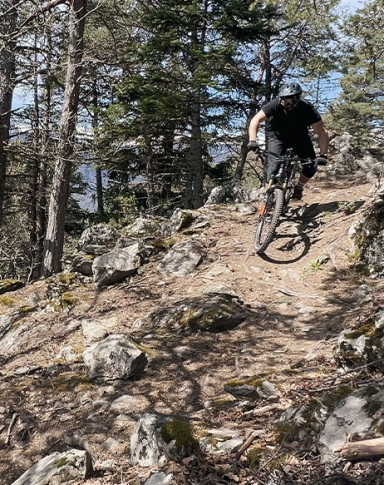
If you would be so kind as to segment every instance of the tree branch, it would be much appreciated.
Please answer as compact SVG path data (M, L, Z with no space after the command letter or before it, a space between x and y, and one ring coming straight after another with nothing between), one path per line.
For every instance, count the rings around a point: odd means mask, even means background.
M20 28L21 28L28 24L32 21L39 15L48 11L57 6L61 4L67 3L68 0L51 0L41 5L37 8L35 12L22 21L19 27Z

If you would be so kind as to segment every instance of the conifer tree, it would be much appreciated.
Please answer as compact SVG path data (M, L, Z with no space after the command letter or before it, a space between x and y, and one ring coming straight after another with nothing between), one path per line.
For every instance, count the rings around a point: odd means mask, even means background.
M342 90L338 100L331 108L327 122L338 132L346 131L357 137L362 143L367 141L383 130L384 122L383 108L384 104L384 0L372 0L345 21L343 32L345 36L343 54L340 63L340 69L343 75L340 82Z
M136 61L135 72L127 74L117 91L119 103L111 107L108 114L108 125L111 132L125 134L125 147L129 139L141 137L141 144L130 152L130 162L136 158L131 155L135 150L145 167L148 199L154 201L156 192L161 191L161 182L166 177L176 190L182 190L182 206L199 208L204 201L203 182L209 157L208 147L225 131L230 132L233 121L243 114L243 91L256 88L244 64L244 59L252 48L251 43L259 39L264 31L265 16L271 15L271 9L261 7L250 10L250 1L195 0L191 1L162 0L158 2L140 4L141 14L131 55ZM112 121L119 120L118 125Z

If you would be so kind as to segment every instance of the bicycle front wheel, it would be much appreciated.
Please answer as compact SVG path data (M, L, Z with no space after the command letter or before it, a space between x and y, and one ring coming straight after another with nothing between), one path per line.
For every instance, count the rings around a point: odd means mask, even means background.
M264 252L275 236L276 229L283 210L284 200L284 192L282 188L277 186L270 188L261 207L260 207L256 229L254 246L256 253L260 254Z
M300 174L298 170L297 164L295 162L292 167L285 192L284 201L287 210L290 201L292 197L294 190L295 187L299 179Z

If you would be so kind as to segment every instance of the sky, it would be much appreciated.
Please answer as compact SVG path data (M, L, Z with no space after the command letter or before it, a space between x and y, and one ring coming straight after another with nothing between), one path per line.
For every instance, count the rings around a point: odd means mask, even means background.
M340 5L352 12L358 9L358 8L362 8L367 2L367 0L341 0Z

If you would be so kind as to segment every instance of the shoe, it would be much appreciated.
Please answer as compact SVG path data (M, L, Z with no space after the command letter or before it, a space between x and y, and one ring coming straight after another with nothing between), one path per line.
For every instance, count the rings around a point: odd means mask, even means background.
M301 200L303 196L303 188L297 185L296 185L293 192L292 197L292 198L297 200Z

